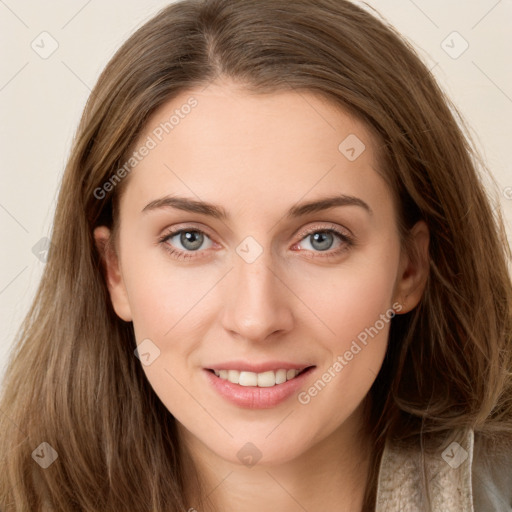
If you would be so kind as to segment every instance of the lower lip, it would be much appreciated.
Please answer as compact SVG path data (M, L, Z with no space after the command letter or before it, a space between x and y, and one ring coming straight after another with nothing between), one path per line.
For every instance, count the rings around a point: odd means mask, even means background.
M274 407L288 399L304 385L305 381L316 367L311 367L293 379L271 387L242 386L238 384L234 384L217 376L209 370L204 370L206 377L209 382L218 393L226 399L237 406L252 409L266 409Z

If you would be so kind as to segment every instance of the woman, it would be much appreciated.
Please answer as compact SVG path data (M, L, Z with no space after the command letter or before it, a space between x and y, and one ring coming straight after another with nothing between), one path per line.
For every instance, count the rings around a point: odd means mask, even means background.
M41 284L8 368L1 405L1 446L7 462L0 483L1 510L173 511L184 510L512 510L512 464L512 292L502 220L484 192L470 146L435 81L410 47L385 24L347 1L184 1L169 6L135 33L117 53L102 74L86 107L62 184L55 217L51 251Z

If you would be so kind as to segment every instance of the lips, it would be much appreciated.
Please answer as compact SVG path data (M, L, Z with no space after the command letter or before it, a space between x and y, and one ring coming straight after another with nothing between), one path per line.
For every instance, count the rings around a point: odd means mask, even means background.
M316 367L308 364L284 362L269 362L260 364L233 361L213 365L209 368L205 368L204 373L208 382L219 394L232 403L240 407L256 409L264 409L273 407L288 399L302 387Z

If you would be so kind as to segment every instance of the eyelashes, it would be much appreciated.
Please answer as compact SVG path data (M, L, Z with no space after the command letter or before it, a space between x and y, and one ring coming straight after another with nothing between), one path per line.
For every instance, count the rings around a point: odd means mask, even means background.
M166 250L175 258L181 260L195 258L203 251L193 250L180 250L171 245L169 241L178 235L180 235L180 242L183 246L183 241L190 242L190 237L182 236L185 235L195 234L196 236L191 238L197 238L198 233L200 237L199 240L201 240L200 247L203 243L203 237L209 237L208 234L201 230L196 228L181 228L181 229L172 231L165 234L160 240ZM194 242L192 242L193 246Z
M305 253L308 258L334 258L338 257L355 245L355 238L343 232L333 224L328 227L322 227L314 226L303 231L298 235L299 239L292 247L300 247L305 239L313 249L306 249L300 248L298 252ZM209 249L199 249L203 244L205 240L211 240L211 237L204 231L195 227L189 226L167 231L158 240L163 247L174 259L181 260L185 260L198 259L205 256L204 252L209 253ZM334 244L337 239L340 244L334 249L325 249L315 250L311 242L325 245L326 236L327 234L327 241L332 240ZM176 248L170 241L179 235L178 243L182 245L183 249ZM313 236L319 234L320 238ZM211 245L215 245L212 240Z

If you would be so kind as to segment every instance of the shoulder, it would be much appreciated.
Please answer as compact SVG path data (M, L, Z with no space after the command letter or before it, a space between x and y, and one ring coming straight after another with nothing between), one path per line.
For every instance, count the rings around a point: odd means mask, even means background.
M442 510L446 512L512 512L512 440L498 437L491 439L475 435L472 430L463 430L428 439L416 439L406 444L388 440L381 459L378 481L376 512L400 510L415 511L423 510L427 502L432 510Z
M482 437L475 433L473 456L472 479L474 510L512 512L512 437L492 439Z
M425 510L443 510L443 512L473 512L471 486L471 464L473 449L473 431L452 432L442 437L435 435L409 438L407 442L388 439L381 458L378 481L376 512L389 512L399 510L410 512L419 512Z

